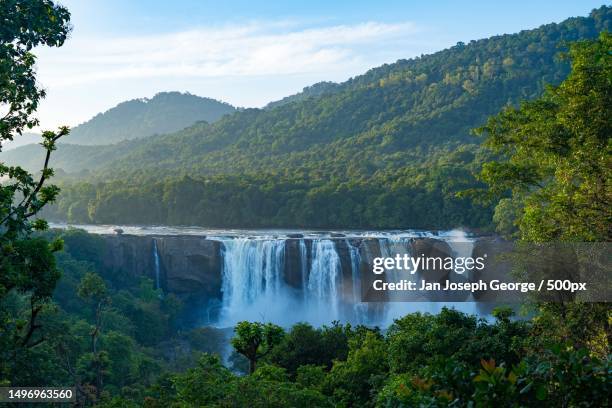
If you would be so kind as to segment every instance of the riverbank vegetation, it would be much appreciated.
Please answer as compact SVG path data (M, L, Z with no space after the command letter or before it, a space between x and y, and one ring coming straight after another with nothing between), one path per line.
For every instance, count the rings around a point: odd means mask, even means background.
M317 328L303 322L284 329L271 323L242 322L235 330L190 326L184 302L172 294L162 294L149 279L106 269L100 255L101 237L76 230L60 233L65 249L57 255L56 267L63 272L51 301L47 301L36 320L38 327L32 339L37 346L3 348L1 380L5 385L76 385L80 404L107 407L166 407L171 406L268 407L309 406L321 407L480 406L499 404L506 406L606 406L610 393L608 344L605 325L607 310L596 306L568 307L564 317L560 316L561 305L532 307L532 319L517 319L510 309L498 308L490 321L446 308L438 315L410 313L384 329L333 323ZM28 297L13 291L2 299L3 310L27 321L29 310Z

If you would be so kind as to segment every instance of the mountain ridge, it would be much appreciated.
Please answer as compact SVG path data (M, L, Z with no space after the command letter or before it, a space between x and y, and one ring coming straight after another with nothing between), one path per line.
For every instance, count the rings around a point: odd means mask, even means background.
M559 84L569 73L569 62L557 57L571 42L596 38L601 31L611 29L612 8L603 6L586 17L570 18L561 23L546 24L538 28L457 45L439 52L374 68L332 88L333 92L296 96L270 109L244 109L210 124L196 124L175 133L148 138L107 156L108 161L79 181L63 184L64 194L53 215L77 222L175 224L231 227L258 227L451 228L459 226L481 227L489 223L492 209L479 207L469 199L457 197L456 192L475 186L474 173L482 159L477 140L470 131L504 108L541 95L546 86Z
M124 101L105 111L97 114L85 122L71 129L70 134L59 142L52 158L52 163L59 164L58 168L68 172L80 171L84 169L93 170L106 163L95 159L101 159L100 151L109 152L116 148L119 155L124 153L134 144L122 142L145 139L160 134L171 133L198 123L211 123L238 110L234 106L213 99L175 91L170 92L160 92L149 98L140 98ZM3 151L0 155L0 160L14 165L18 164L30 171L38 171L44 150L39 144L40 135L24 134L3 146Z
M110 144L126 140L142 138L157 134L171 133L189 126L199 121L213 122L236 110L232 105L209 98L197 96L192 94L173 91L171 92L159 92L151 98L141 98L124 101L104 112L99 113L87 121L73 128L69 137L69 143L74 144L95 145Z
M216 162L222 172L243 171L236 160L226 161L218 152L230 150L234 158L256 162L269 157L304 153L308 149L329 144L342 144L352 137L354 147L361 145L377 145L378 153L449 142L473 143L468 131L504 106L539 96L547 84L558 84L568 72L568 62L558 60L556 56L565 42L596 37L599 31L610 28L610 8L601 8L591 17L571 18L562 23L547 24L535 29L470 42L428 55L381 66L335 86L334 92L323 92L315 96L299 97L270 109L247 109L209 126L197 129L197 125L185 130L146 142L137 147L133 157L112 164L113 168L122 167L136 171L147 165L155 167L164 159L177 165L202 163L201 174L219 172L209 164ZM183 149L182 144L189 144L190 150ZM161 158L159 151L168 153ZM164 169L171 167L161 164Z

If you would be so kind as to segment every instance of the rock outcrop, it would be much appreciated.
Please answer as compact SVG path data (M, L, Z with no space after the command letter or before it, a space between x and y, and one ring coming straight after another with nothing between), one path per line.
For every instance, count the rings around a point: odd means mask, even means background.
M198 293L210 297L220 297L222 278L222 269L221 246L220 241L209 240L202 237L186 236L156 237L160 262L163 273L166 291L181 294L189 294Z
M180 294L201 294L206 296L220 298L222 263L220 242L212 240L199 236L139 236L122 234L104 236L105 243L104 266L117 274L125 273L135 276L142 275L156 281L156 268L153 242L155 241L158 253L161 286L165 291Z

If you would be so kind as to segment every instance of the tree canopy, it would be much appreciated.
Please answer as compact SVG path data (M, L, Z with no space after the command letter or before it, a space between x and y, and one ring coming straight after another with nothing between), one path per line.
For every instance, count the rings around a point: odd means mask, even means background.
M68 133L68 128L60 128L58 132L47 131L42 134L42 143L46 155L41 155L42 169L40 176L36 178L25 170L17 166L7 166L0 161L0 383L4 383L6 374L32 349L47 339L38 330L42 327L37 320L44 311L51 297L60 274L56 266L53 252L61 249L61 241L48 242L42 238L30 238L31 230L44 230L48 226L43 219L34 219L44 206L54 201L59 191L57 187L46 183L54 172L49 166L50 156L58 139ZM38 121L33 115L45 93L36 82L34 65L35 57L31 51L36 46L61 46L69 33L69 11L49 1L15 0L0 2L0 16L2 23L0 30L0 106L4 114L0 119L0 150L3 143L21 135L24 130L38 125Z
M612 35L603 31L597 40L576 42L570 48L567 57L571 59L572 70L567 78L558 86L548 88L544 95L536 100L523 102L519 108L510 107L491 119L477 132L486 136L484 146L498 157L483 164L481 177L488 187L488 195L510 194L497 205L496 216L502 224L505 217L510 217L518 227L521 239L538 242L559 240L568 241L610 241L612 220L612 161L612 123ZM504 228L512 226L505 222Z
M596 38L600 32L610 28L610 7L602 7L587 17L571 18L561 23L457 45L441 52L380 66L338 85L322 84L265 109L245 109L226 116L212 124L201 123L172 134L153 137L102 148L82 146L59 146L54 166L65 169L62 195L48 218L79 223L113 223L176 224L228 227L396 228L422 228L439 229L466 226L478 228L490 226L492 206L481 206L469 197L457 197L457 191L485 186L473 178L486 158L470 131L505 107L542 96L547 84L559 85L569 72L569 60L558 58L571 41ZM20 156L16 150L4 157L12 162L26 161L31 150Z

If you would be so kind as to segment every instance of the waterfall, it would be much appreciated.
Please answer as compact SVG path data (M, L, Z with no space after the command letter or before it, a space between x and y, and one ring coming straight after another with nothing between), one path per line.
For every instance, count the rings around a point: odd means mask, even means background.
M367 303L362 302L362 293L360 272L361 258L358 247L351 244L350 240L346 240L347 245L349 250L349 254L351 263L352 291L353 297L352 297L354 317L355 322L361 324L367 323L368 305Z
M451 230L443 235L447 243L451 249L454 257L467 257L471 256L473 251L474 245L474 239L468 237L464 231L460 230Z
M358 247L352 245L349 240L346 240L347 245L349 250L349 254L351 263L352 279L352 285L353 301L356 305L361 302L361 285L359 273L360 271L360 263L361 261Z
M160 280L160 261L158 249L157 244L157 240L154 238L152 239L153 243L153 256L155 273L155 277L156 289L161 289Z
M410 246L411 238L400 236L391 236L379 239L379 244L381 256L387 258L393 258L397 255L403 256L406 254L411 256ZM399 271L394 268L386 270L385 275L388 282L396 282L402 279L411 279L412 277L407 271L401 270ZM395 293L390 293L390 300L394 300Z
M442 235L451 249L454 257L468 257L472 255L474 247L474 239L468 236L464 231L456 229L447 232ZM468 297L469 303L458 304L457 308L468 313L478 312L474 309L475 304L473 303L474 299L473 294L469 292ZM474 278L472 274L468 272L463 272L461 273L454 273L450 274L450 280L456 282L470 281Z
M282 277L284 265L285 239L252 239L247 237L223 240L223 264L222 289L223 301L222 318L229 323L234 323L240 320L252 319L257 320L267 319L266 313L275 311L275 305L282 295L281 290L283 286Z
M389 303L384 304L384 319L382 325L385 326L392 324L393 320L406 314L421 311L436 313L441 309L442 305L435 302L422 302L414 303L401 301L403 294L392 292L388 294ZM411 241L416 237L401 235L391 235L379 240L381 257L394 257L399 254L402 258L405 254L417 256L420 254L411 254ZM409 271L390 269L385 272L386 279L390 282L396 282L402 279L417 281L416 274L412 275ZM425 236L423 235L416 235L419 237ZM420 297L423 299L424 294Z
M341 267L340 259L333 241L328 239L322 239L313 241L311 267L308 278L307 290L308 292L308 302L312 304L318 309L327 309L327 316L333 320L339 319L339 291Z
M306 289L308 284L308 259L307 248L306 243L304 239L300 239L299 243L300 265L301 281L302 285L302 289L304 300L307 300L308 292Z
M368 245L362 245L361 237L375 240L374 246L382 257L410 255L412 239L421 235L409 234L383 234L372 237L366 235L349 238L315 235L296 239L281 234L273 236L261 235L213 238L221 242L222 270L221 293L221 312L218 325L225 328L243 320L258 321L269 321L286 326L305 321L315 325L327 324L335 320L360 324L385 325L391 323L392 319L414 311L438 311L445 303L428 302L418 303L402 302L396 293L389 293L389 302L381 304L362 302L361 274L364 261L369 262L372 255ZM397 281L401 279L416 279L416 275L411 275L403 270L388 270L386 277L388 281ZM441 238L445 241L459 240L464 237L453 237L449 235ZM463 246L460 255L472 249ZM286 259L288 251L297 259Z
M291 323L306 321L316 324L329 324L332 320L353 319L354 316L343 316L341 310L342 297L341 260L334 240L325 238L311 238L310 260L308 256L309 249L305 238L299 240L296 255L300 257L298 264L301 283L301 288L290 287L285 281L285 264L286 239L280 238L255 239L251 238L220 238L222 245L223 268L222 275L222 309L220 325L230 325L242 320L260 320ZM359 259L356 247L351 252L351 268L355 277L359 272ZM354 296L359 296L359 289L355 289Z
M448 297L439 302L429 301L424 294L420 299L424 302L399 302L394 292L385 294L383 302L362 302L361 296L364 289L370 293L371 288L361 286L372 279L371 264L374 258L411 255L413 239L426 239L425 248L438 242L447 242L456 258L470 256L478 239L459 230L436 232L407 230L387 231L344 231L340 232L269 230L223 230L194 227L144 226L82 226L78 226L92 233L105 235L113 255L108 257L109 266L116 270L130 269L131 274L154 277L156 288L187 295L202 296L202 301L197 306L205 309L194 311L194 315L201 315L206 324L212 323L220 327L229 327L242 320L267 321L286 326L299 322L307 322L314 325L330 324L331 320L386 326L396 318L415 311L436 313L444 306L450 306L469 313L479 313L478 304L470 294L469 302L456 302L457 297ZM387 281L418 278L405 271L392 269L385 272ZM460 274L452 273L450 279L458 282L473 279L468 273ZM125 232L118 235L112 231L119 228Z

